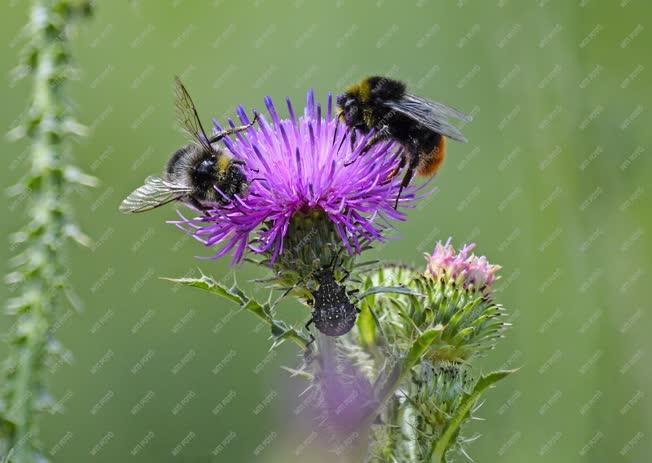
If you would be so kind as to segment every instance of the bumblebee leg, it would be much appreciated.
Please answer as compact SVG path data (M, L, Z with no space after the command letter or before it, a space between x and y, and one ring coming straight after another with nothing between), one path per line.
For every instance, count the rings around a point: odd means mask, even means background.
M339 122L338 122L335 127L334 131L333 132L333 136L331 145L335 145L336 140L338 135L340 126Z
M385 127L371 136L363 148L357 156L361 156L365 154L369 150L377 143L382 140L387 138L387 133ZM352 138L351 151L355 151L355 131L353 128ZM350 165L356 160L354 159L349 162L344 164L345 168Z
M405 151L402 147L399 152L400 160L400 161L396 168L392 170L385 180L383 184L389 183L398 173L404 167L407 162L407 159L405 155Z
M355 144L357 140L357 133L355 129L351 129L351 134L350 138L351 142L351 152L355 152ZM366 146L358 155L348 162L344 162L344 167L347 167L351 165L356 161L357 157L361 156L365 150Z
M258 113L254 111L254 116L251 122L248 124L231 128L223 131L215 135L209 139L209 143L213 144L219 141L226 136L228 136L248 129L253 126L256 122L258 117Z
M357 140L357 132L355 128L352 128L350 131L350 143L351 151L353 151Z
M362 150L360 154L361 155L365 154L368 150L372 148L375 144L382 140L386 138L387 136L386 130L384 128L374 134L367 142L365 146Z
M205 206L198 200L194 197L190 196L189 201L193 207L194 207L203 213L203 215L207 217L211 215L208 212L208 208Z
M417 167L419 160L417 156L412 156L411 158L406 172L401 183L399 191L396 200L395 205L395 209L397 209L400 197L401 194L404 188L408 186L413 177Z
M240 166L245 166L246 164L247 163L243 160L237 159L232 159L231 162L232 164ZM252 167L248 168L255 173L259 173L260 171L259 169L251 168Z

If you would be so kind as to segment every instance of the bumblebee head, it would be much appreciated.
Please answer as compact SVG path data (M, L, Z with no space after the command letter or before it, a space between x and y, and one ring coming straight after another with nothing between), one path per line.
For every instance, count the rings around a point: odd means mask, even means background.
M218 195L218 203L225 204L233 200L234 196L243 194L246 190L248 185L247 177L242 166L245 162L234 159L225 154L223 152L217 161L217 178L216 185L222 193Z
M346 88L345 92L337 97L338 117L343 119L349 127L356 127L361 128L365 126L363 114L373 108L390 100L400 100L405 94L406 88L404 83L387 77L377 76L373 76L365 78L361 81Z
M360 89L360 85L356 84L356 85L349 87L344 94L339 95L336 100L338 109L337 113L339 118L343 120L349 127L355 127L363 125L363 107L365 103L365 100L363 100L362 93Z

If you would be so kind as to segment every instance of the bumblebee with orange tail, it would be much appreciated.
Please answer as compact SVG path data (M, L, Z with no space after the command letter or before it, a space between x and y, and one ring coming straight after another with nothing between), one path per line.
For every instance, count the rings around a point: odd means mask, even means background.
M337 96L338 115L351 130L352 143L355 143L356 129L365 134L374 129L374 133L369 139L362 153L379 141L390 139L396 141L402 146L400 163L395 171L390 175L390 179L407 165L407 169L402 181L396 200L396 208L403 189L408 186L415 172L423 176L430 177L438 171L444 161L446 138L462 142L467 141L460 131L448 121L449 117L470 123L471 117L443 104L426 99L408 92L403 82L381 76L372 76L348 87L344 94Z

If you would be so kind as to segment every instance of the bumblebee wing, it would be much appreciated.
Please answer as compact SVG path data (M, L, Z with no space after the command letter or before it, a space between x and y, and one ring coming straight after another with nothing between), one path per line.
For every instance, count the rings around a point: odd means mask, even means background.
M193 101L185 87L177 76L175 78L175 89L176 99L175 103L177 111L177 115L178 121L182 128L187 132L191 139L195 141L209 152L213 152L213 149L203 128Z
M119 208L120 212L125 213L136 213L148 211L178 199L191 193L192 190L188 187L169 182L159 177L151 176L146 179L144 184L135 190L124 199Z
M466 122L470 122L473 118L463 113L438 102L433 101L408 93L401 100L389 101L386 104L388 107L405 115L433 131L445 136L461 142L466 142L467 140L458 129L449 122L447 118L454 118Z

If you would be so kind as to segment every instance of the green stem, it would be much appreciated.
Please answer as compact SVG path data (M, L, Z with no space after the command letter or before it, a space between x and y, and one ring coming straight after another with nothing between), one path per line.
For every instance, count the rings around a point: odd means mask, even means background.
M46 338L49 327L47 319L41 309L40 303L31 307L33 320L37 325L27 340L27 344L19 355L15 374L14 395L9 410L9 415L12 419L15 426L11 444L14 451L13 459L16 463L32 461L33 449L33 440L37 429L34 422L34 397L40 384L39 372Z
M62 293L61 277L65 274L62 258L62 244L73 228L65 201L69 185L65 178L67 164L64 142L77 126L68 116L66 102L60 92L70 67L66 39L67 27L80 6L69 0L34 0L30 11L28 50L29 61L22 64L22 68L28 69L33 78L32 99L26 122L14 132L19 136L27 136L32 139L31 167L21 185L21 196L25 201L30 220L22 229L20 242L27 244L15 260L20 263L9 279L22 289L18 297L9 301L9 308L16 313L15 329L9 335L11 349L6 377L1 385L7 408L1 411L0 423L5 430L12 463L32 463L39 459L37 450L38 424L35 416L39 410L39 400L44 388L43 381L50 331Z
M17 463L31 461L33 453L32 440L36 431L34 421L35 405L35 395L40 385L39 372L50 322L48 315L52 297L47 290L53 282L49 280L50 272L44 267L33 283L38 289L39 295L27 310L29 326L25 345L18 352L15 368L15 382L13 386L13 396L9 406L9 415L15 426L11 446L14 450L13 458ZM39 58L34 73L33 110L45 120L53 120L57 117L54 91L48 83L49 72L54 66L54 44L48 42L42 37L44 45L39 52ZM34 135L33 150L33 167L43 164L57 165L62 161L59 150L41 124L39 125ZM32 192L33 198L32 208L42 206L35 203L39 196L45 195L48 190L59 198L62 193L61 183L53 181L51 173L42 169L38 174L41 179L41 184L38 190ZM41 234L36 242L31 243L31 251L36 254L52 254L44 242L45 237ZM56 224L54 210L46 210L45 223ZM50 226L50 230L58 240L63 235L62 230ZM35 1L32 15L36 9L45 9L46 5L41 1ZM56 265L56 254L53 260L51 264Z
M371 409L367 415L365 421L367 424L371 424L388 399L399 389L405 378L410 372L412 368L420 362L422 357L428 350L433 343L441 336L442 327L436 327L427 330L417 338L404 358L398 361L382 384L377 383L375 389L376 406Z
M465 394L460 404L455 413L448 422L438 440L433 443L429 460L432 463L441 463L445 461L445 455L447 451L451 446L453 437L457 435L463 422L469 415L472 408L484 391L500 380L518 370L498 370L481 377L475 385L473 391L469 394Z

